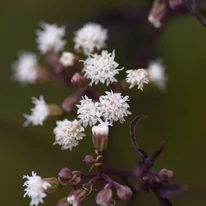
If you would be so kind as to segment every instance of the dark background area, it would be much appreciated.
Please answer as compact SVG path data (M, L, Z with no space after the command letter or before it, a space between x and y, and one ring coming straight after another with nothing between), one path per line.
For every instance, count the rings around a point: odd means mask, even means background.
M175 206L203 206L206 202L206 166L205 162L206 152L205 116L206 112L205 106L206 102L205 90L206 62L205 52L206 44L206 30L189 12L166 20L164 28L156 36L156 32L147 21L147 16L151 2L132 0L110 0L98 1L90 0L86 1L46 0L9 0L1 1L0 14L1 35L0 42L1 60L0 91L1 95L0 110L0 170L1 178L0 205L29 205L29 198L23 198L24 191L22 187L23 181L22 176L35 171L43 177L55 176L62 167L68 166L73 169L88 171L88 167L82 163L84 155L94 153L90 139L90 134L81 141L79 146L72 151L61 151L60 146L52 146L54 139L53 130L55 122L46 122L43 126L35 127L31 126L23 127L24 118L22 113L28 113L32 106L31 101L32 96L38 97L42 94L47 102L60 104L66 96L71 94L72 90L56 84L52 83L22 87L17 83L13 83L11 79L12 74L11 63L17 59L18 52L22 50L37 52L35 31L40 21L51 23L65 24L67 28L67 49L73 52L73 32L89 21L99 22L109 29L109 39L107 43L109 51L116 50L116 59L120 66L129 69L137 68L144 65L146 61L162 57L167 68L168 80L166 93L162 93L153 85L146 86L144 92L134 89L130 93L132 108L132 114L123 125L115 124L107 155L109 164L119 167L133 167L138 159L132 149L129 138L129 123L133 117L139 114L147 114L149 118L141 122L137 130L137 137L141 146L151 155L164 139L166 143L166 148L163 154L157 161L154 170L165 168L175 170L175 182L188 184L190 189L183 194L176 197L172 200ZM44 206L55 205L59 199L67 195L70 190L64 189L46 197ZM129 205L156 205L154 198L151 194L141 193L136 201ZM139 53L152 35L156 37L150 54L139 59ZM95 190L93 196L86 201L84 205L94 205ZM119 205L127 205L123 201Z

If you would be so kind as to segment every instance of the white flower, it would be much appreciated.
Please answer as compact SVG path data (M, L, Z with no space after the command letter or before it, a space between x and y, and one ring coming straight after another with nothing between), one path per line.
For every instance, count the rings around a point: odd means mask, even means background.
M103 84L106 82L107 87L110 83L117 82L116 78L114 78L115 75L119 73L119 71L123 69L115 69L117 68L119 64L118 63L114 61L115 55L115 51L111 52L113 53L108 53L108 51L102 51L101 55L95 54L91 55L91 57L88 57L84 62L83 60L84 64L83 72L85 73L84 76L89 79L91 79L90 85L94 84L92 83L98 84L96 83L100 82Z
M110 92L106 92L105 91L106 95L100 96L100 106L99 110L100 110L104 119L105 120L110 122L111 123L114 121L120 121L121 123L125 121L124 118L126 116L130 115L131 113L128 109L130 106L125 102L129 101L129 97L127 96L124 97L120 94L122 93L113 93L112 91Z
M35 104L35 107L31 109L31 115L24 114L24 117L27 119L25 123L24 122L24 126L26 126L30 124L31 122L34 125L43 125L44 120L45 121L49 114L49 109L43 97L44 96L40 96L40 98L39 99L35 97L32 97L32 103Z
M29 83L35 83L37 76L37 64L38 64L37 60L38 60L36 55L32 53L28 52L21 52L19 55L19 59L15 62L14 63L12 66L13 72L14 70L13 78L15 81L19 81L22 85Z
M92 126L98 122L96 121L99 121L101 114L98 108L99 107L99 103L97 102L93 102L93 100L88 98L85 94L85 97L82 97L82 100L80 100L81 105L76 105L78 108L77 115L78 113L78 118L81 120L84 127L87 127L88 123L91 127Z
M149 80L159 87L161 90L165 90L166 88L165 84L166 84L167 79L168 79L165 73L165 68L162 64L161 60L156 60L158 61L153 61L149 64L148 71Z
M60 58L60 62L63 66L67 67L72 66L74 65L75 55L70 52L63 52Z
M148 84L149 82L148 78L147 77L147 71L144 69L139 69L135 70L128 70L125 72L129 74L127 74L126 82L130 84L130 87L128 88L131 88L137 85L138 85L138 89L142 90L143 92L143 84Z
M98 124L97 126L93 126L92 129L92 134L99 135L107 135L108 137L109 131L109 125L110 125L112 124L101 122L103 123Z
M57 121L57 126L54 130L55 138L56 142L55 140L54 144L58 144L61 145L63 150L69 149L72 150L72 148L77 146L79 144L78 141L82 139L85 135L82 133L84 130L84 128L82 127L80 122L76 120L70 121L66 119L62 121Z
M34 172L32 172L32 176L28 176L28 175L23 176L23 178L27 179L23 185L24 188L24 186L27 187L23 190L25 191L24 197L27 196L31 198L30 206L34 205L36 206L40 203L44 203L43 198L47 197L46 196L45 190L52 186L51 185L51 184L45 181L39 176Z
M63 49L66 43L66 41L62 39L64 37L65 33L65 28L64 26L60 27L54 24L48 24L44 22L41 22L40 25L43 30L38 30L36 31L37 37L36 42L38 43L38 47L41 53L44 54L48 52L52 52L57 53Z
M76 201L75 195L71 195L73 196L69 196L67 199L67 200L69 204L70 205L74 206L78 206L79 205L77 199Z
M83 51L85 55L89 55L94 52L95 49L99 50L105 47L105 42L107 39L108 38L107 33L108 33L107 29L104 29L101 25L94 23L86 23L82 28L75 32L75 36L73 40L74 40L75 44L75 49L77 52Z

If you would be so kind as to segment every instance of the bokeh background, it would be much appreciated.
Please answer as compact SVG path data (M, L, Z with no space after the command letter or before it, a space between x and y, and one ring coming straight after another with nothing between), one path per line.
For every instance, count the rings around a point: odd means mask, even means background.
M23 113L28 113L32 106L30 97L44 95L46 102L60 104L65 97L71 94L72 90L56 84L52 83L22 87L17 83L11 82L11 63L16 59L19 51L26 50L38 53L35 41L35 31L40 21L51 23L65 24L67 28L67 49L73 52L73 45L72 41L73 31L81 27L85 22L92 21L102 23L109 31L109 39L107 43L109 51L116 50L116 59L122 67L129 69L144 66L151 60L161 57L167 68L168 80L166 93L162 93L155 87L151 85L145 87L144 93L135 89L130 93L133 115L122 125L116 123L107 156L110 165L121 167L133 167L138 160L132 149L129 138L129 121L138 114L147 114L149 118L141 122L137 130L137 136L142 147L151 154L159 145L163 139L166 143L166 148L153 169L158 170L165 168L175 170L175 182L188 184L190 188L187 192L172 199L175 206L205 206L206 200L206 144L205 119L206 111L205 107L206 103L205 89L206 63L205 53L206 43L206 29L191 15L187 13L169 18L161 30L156 32L147 21L147 15L151 6L151 1L129 0L107 0L101 1L89 0L85 1L81 0L72 1L68 0L2 0L0 10L0 23L1 27L0 38L1 63L0 88L1 95L0 108L0 172L1 176L0 199L0 205L29 205L29 198L23 198L22 175L29 174L34 170L43 177L56 176L60 168L68 166L74 169L84 169L86 172L89 168L81 163L84 155L94 153L89 135L80 142L80 146L71 151L61 151L60 147L52 145L54 139L53 130L55 122L46 122L43 126L35 127L31 126L23 127ZM127 205L156 205L153 195L141 193L135 201ZM51 206L56 204L60 198L68 195L69 189L63 189L45 199L45 206ZM95 191L92 198L88 198L84 205L95 205L94 199ZM146 46L150 51L142 56L140 54ZM126 205L121 201L118 205Z

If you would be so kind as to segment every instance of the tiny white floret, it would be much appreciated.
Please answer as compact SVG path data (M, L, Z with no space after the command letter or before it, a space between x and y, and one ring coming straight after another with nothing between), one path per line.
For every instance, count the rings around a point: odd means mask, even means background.
M54 130L55 138L55 142L53 143L54 145L56 144L60 145L63 150L69 149L72 150L72 148L77 146L79 144L79 140L83 139L84 138L82 137L86 135L82 133L84 131L84 127L82 127L80 122L76 120L70 121L66 119L65 120L56 122L57 126Z
M99 50L105 47L105 41L106 41L108 37L107 33L108 33L107 29L104 28L100 25L96 23L87 23L81 28L75 32L75 36L73 40L74 40L75 46L75 50L78 52L83 51L85 55L89 55L95 51L95 49Z
M58 26L54 24L49 24L41 21L40 26L42 29L43 30L38 30L36 31L37 37L36 42L38 43L38 47L41 53L44 54L48 52L52 52L57 53L63 49L66 43L66 41L62 39L65 35L65 28L64 26L58 27Z
M32 97L32 102L35 106L35 107L31 109L31 115L24 114L24 117L27 119L25 123L24 122L24 126L28 126L31 123L36 126L37 125L43 125L44 120L45 121L49 114L49 109L47 104L46 104L43 96L40 96L40 98Z
M21 52L19 55L18 60L12 65L13 73L14 71L13 78L14 80L19 82L23 85L30 83L32 84L35 83L37 78L38 72L37 66L38 62L37 56L35 54L28 52Z
M76 105L78 109L77 111L78 117L81 121L84 127L87 127L88 123L90 127L96 124L99 120L101 116L101 114L99 110L99 102L95 102L91 99L89 99L85 94L84 98L83 96L81 101L80 99L80 105Z
M152 16L154 15L149 15L148 17L148 21L156 28L160 28L162 25L162 23L157 19Z
M166 89L166 82L168 78L166 74L165 73L165 67L163 65L161 60L156 60L158 61L154 61L150 62L148 69L148 74L149 80L157 86L163 91Z
M76 206L78 206L78 202L75 197L74 195L67 197L67 202L68 200L69 205Z
M72 66L74 65L75 55L73 53L69 52L63 52L60 58L60 62L63 66L67 67Z
M114 76L120 72L123 68L119 69L115 69L120 65L115 61L114 62L115 55L115 51L111 52L113 53L108 53L108 51L103 50L101 54L102 55L94 54L87 58L84 62L84 67L83 69L84 75L86 78L91 80L90 85L91 87L93 83L96 84L100 82L103 84L106 82L107 87L110 83L117 82L117 80Z
M23 176L24 179L28 179L24 182L23 187L27 187L23 190L25 191L24 197L27 196L31 198L30 206L36 205L34 206L36 206L40 203L44 203L43 198L45 198L47 194L46 195L45 190L52 186L51 185L51 184L45 181L39 176L34 172L33 171L31 176L27 175Z
M129 97L127 96L124 97L120 94L122 93L113 93L112 91L110 92L104 92L107 94L105 95L100 96L99 100L100 104L99 109L102 115L103 119L107 121L112 124L114 120L115 121L120 121L121 123L125 121L124 117L125 117L131 114L131 112L127 109L131 106L126 102L129 101Z
M126 82L130 84L129 88L131 88L137 85L139 89L143 91L143 86L144 84L148 84L149 83L149 79L147 77L147 71L144 69L137 69L135 70L127 70L126 73L127 73Z
M108 124L98 124L100 125L94 126L92 128L92 133L96 135L106 135L107 136L109 132L109 129Z

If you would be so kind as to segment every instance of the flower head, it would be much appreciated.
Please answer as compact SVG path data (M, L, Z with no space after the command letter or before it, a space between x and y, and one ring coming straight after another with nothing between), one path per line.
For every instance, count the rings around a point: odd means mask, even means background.
M19 81L22 85L29 83L35 83L37 76L37 60L38 60L36 55L32 53L28 52L22 52L19 54L19 58L12 66L14 72L13 77L13 78L15 81Z
M31 122L34 125L43 125L44 120L45 121L49 114L49 109L47 104L46 104L44 99L41 95L39 99L35 97L32 97L32 103L35 104L35 107L30 110L32 111L31 115L24 114L24 117L27 119L25 123L24 122L24 126L26 126L30 124Z
M165 85L167 80L167 76L165 74L165 68L160 60L158 61L152 61L149 65L148 70L148 74L149 80L159 87L161 90L165 90Z
M41 22L40 25L43 30L36 30L37 36L36 42L38 43L38 47L41 53L44 54L48 52L52 52L57 53L63 49L66 43L66 41L62 39L64 37L65 33L65 28L64 26L60 27L54 24L48 24L44 22Z
M69 149L72 150L72 148L77 146L79 143L78 141L82 139L84 135L82 132L84 131L84 127L82 127L80 122L76 120L70 121L66 119L62 121L57 121L57 126L54 130L55 137L55 141L54 144L58 144L61 145L63 150Z
M144 69L139 69L137 70L128 70L126 71L127 75L126 82L128 82L130 85L129 89L130 88L131 88L137 85L138 85L138 89L142 90L143 92L143 84L148 84L149 81L147 77L147 71Z
M82 97L82 100L80 100L81 105L76 105L78 108L77 115L78 113L78 118L81 120L84 127L87 127L88 123L91 126L95 125L99 120L101 116L101 111L100 113L98 106L99 108L99 103L97 102L93 102L93 100L88 98L85 94L85 97Z
M103 84L106 82L107 87L110 83L117 82L116 78L114 78L115 75L119 73L119 71L123 69L115 69L117 68L119 64L118 63L114 61L115 55L115 51L111 52L113 53L108 53L108 51L102 51L101 55L95 54L94 54L89 57L84 61L83 60L84 64L83 72L85 73L84 76L89 79L91 80L90 85L94 84L92 83L98 84L96 83L100 82Z
M44 202L43 200L46 196L45 190L47 190L50 186L51 188L51 184L46 181L45 181L39 176L34 172L32 172L32 176L28 176L28 175L22 177L26 179L27 179L23 185L23 187L27 187L23 190L25 191L24 197L27 196L31 198L30 206L34 205L36 206L40 203L42 203Z
M107 29L104 29L101 25L94 23L86 23L82 28L75 32L74 43L75 41L75 49L78 53L82 49L85 55L89 55L94 52L95 49L99 50L105 46L105 42L107 39L107 33L108 33Z
M60 62L63 66L67 67L72 66L74 65L75 55L70 52L63 52L60 58Z
M122 93L113 93L112 91L110 92L104 92L107 94L105 95L100 96L100 110L102 114L103 119L110 122L111 123L114 121L120 121L121 123L125 121L124 118L124 117L129 115L132 113L127 109L130 107L127 103L128 100L129 102L129 97L127 96L124 97L120 94Z

